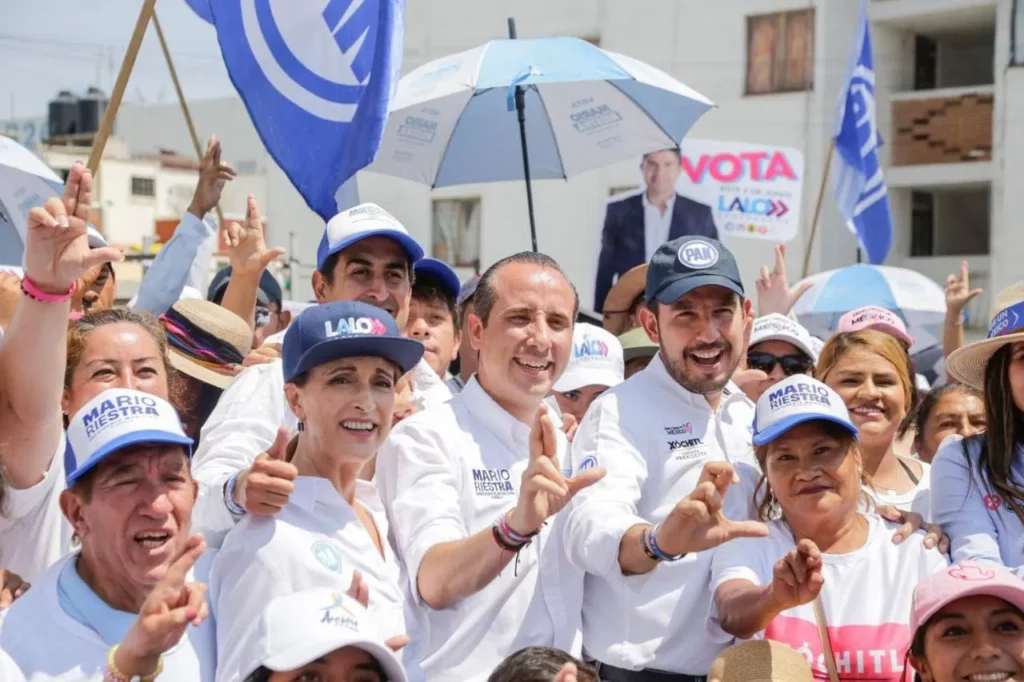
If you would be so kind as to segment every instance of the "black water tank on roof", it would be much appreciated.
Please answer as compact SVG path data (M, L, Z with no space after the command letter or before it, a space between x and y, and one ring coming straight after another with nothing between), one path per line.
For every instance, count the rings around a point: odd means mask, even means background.
M78 133L97 133L109 100L106 95L96 87L89 87L85 95L78 100Z
M58 136L73 134L79 132L79 111L78 98L69 91L62 91L48 104L48 133L50 138Z

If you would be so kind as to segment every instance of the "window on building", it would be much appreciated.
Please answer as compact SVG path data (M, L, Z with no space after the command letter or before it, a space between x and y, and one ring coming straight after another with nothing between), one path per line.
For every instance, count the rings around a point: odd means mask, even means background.
M936 41L928 36L915 35L914 64L914 90L928 90L937 88L938 49Z
M911 257L934 256L935 209L934 202L934 195L929 192L920 192L916 191L911 193Z
M155 186L154 179L145 177L133 176L131 179L131 192L132 196L149 197L155 197Z
M462 198L458 199L434 199L432 206L432 253L433 257L443 260L456 267L471 267L478 271L480 259L481 203L480 198Z
M747 57L746 94L752 95L810 90L813 86L814 52L814 9L810 8L799 10L747 17Z
M956 257L986 255L990 254L990 190L987 186L967 189L926 191L916 191L911 193L911 256L930 257Z

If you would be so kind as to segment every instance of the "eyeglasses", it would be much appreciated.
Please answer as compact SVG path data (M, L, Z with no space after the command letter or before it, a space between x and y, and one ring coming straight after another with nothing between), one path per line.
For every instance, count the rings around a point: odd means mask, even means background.
M267 326L270 322L270 313L269 309L263 306L257 305L255 307L254 326L258 328Z
M769 375L777 364L781 365L783 371L786 376L791 376L795 374L809 374L813 366L813 361L808 357L802 354L793 354L778 356L765 352L752 352L747 354L747 364L749 368L759 370Z

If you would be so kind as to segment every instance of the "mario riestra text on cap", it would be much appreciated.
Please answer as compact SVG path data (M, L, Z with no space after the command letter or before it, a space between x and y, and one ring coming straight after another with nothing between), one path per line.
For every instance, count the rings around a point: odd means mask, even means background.
M82 421L87 438L91 438L110 427L123 423L127 419L139 416L152 416L159 417L156 400L152 397L147 395L120 395L112 399L104 400L82 416Z
M821 405L831 407L827 387L805 383L795 383L769 393L769 410L775 410L787 406L803 404Z

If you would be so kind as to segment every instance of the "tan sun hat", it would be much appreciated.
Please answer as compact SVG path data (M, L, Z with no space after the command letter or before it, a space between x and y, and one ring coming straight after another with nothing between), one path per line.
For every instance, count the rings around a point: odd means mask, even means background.
M986 339L963 346L950 354L945 363L947 374L958 381L983 391L985 369L992 356L1003 346L1024 340L1024 280L1005 288L996 295L991 311L991 320Z
M603 321L603 327L613 334L618 335L624 332L629 311L635 299L645 291L648 265L645 263L634 267L622 275L611 288L605 298L602 309Z
M762 640L744 642L731 646L719 655L711 665L707 678L708 682L814 682L812 670L804 657L791 647L778 642Z
M171 365L181 372L202 382L220 388L226 388L235 377L241 362L251 349L253 334L247 323L238 315L212 302L200 299L186 299L177 301L168 312L161 317L168 343L167 357Z

